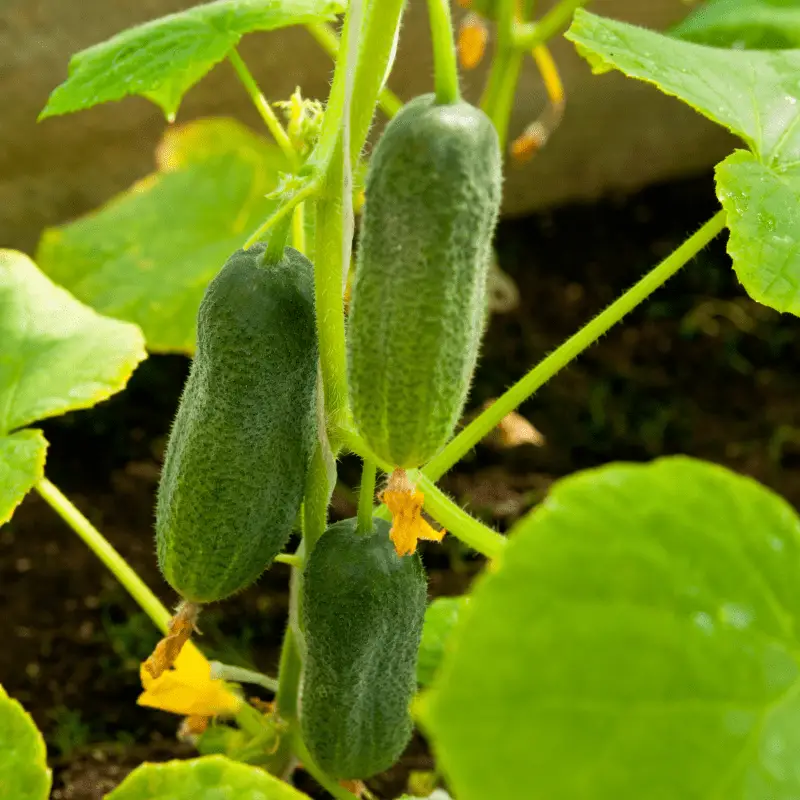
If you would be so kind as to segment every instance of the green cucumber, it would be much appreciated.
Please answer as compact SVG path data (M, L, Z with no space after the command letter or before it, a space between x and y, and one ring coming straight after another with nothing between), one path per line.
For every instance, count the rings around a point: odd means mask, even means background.
M302 607L306 652L300 707L301 733L314 760L327 774L338 779L364 779L388 769L399 757L410 739L412 728L409 707L416 686L416 663L426 603L426 578L419 555L399 557L389 537L390 523L375 518L372 533L357 533L355 518L331 525L316 544L304 567Z
M168 443L158 494L156 532L159 567L169 584L185 599L200 604L224 599L253 583L285 546L301 505L309 459L316 436L316 383L318 358L315 327L312 265L302 254L288 247L278 264L263 263L264 244L234 253L207 288L199 310L196 352Z
M366 196L348 324L348 373L353 415L356 426L375 454L401 468L414 468L428 461L451 437L465 404L486 318L486 283L492 253L491 245L501 197L502 161L498 138L491 120L480 110L464 102L439 106L431 94L410 101L388 125L371 158L366 183Z

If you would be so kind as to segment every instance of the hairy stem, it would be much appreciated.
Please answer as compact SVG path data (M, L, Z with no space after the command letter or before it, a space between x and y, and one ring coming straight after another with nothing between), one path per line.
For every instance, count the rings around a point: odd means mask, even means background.
M41 496L87 545L100 560L113 574L163 634L167 633L171 614L124 559L111 545L107 540L71 502L63 495L59 489L46 478L42 478L34 487Z
M631 288L536 366L463 430L436 456L422 470L422 474L431 481L436 481L493 429L509 413L515 409L550 379L587 349L627 314L646 299L687 263L724 229L726 222L725 211L720 211L672 253Z
M272 108L261 92L254 78L236 49L234 47L228 54L229 59L252 101L276 142L295 170L299 165L299 156L293 146L289 137Z
M444 105L458 102L460 95L457 62L457 52L454 39L450 10L449 0L428 0L428 6L434 55L435 87L437 103Z
M517 27L514 33L514 42L516 47L523 51L531 49L548 41L570 22L574 13L578 8L588 4L589 0L564 0L548 11L538 22L521 25Z

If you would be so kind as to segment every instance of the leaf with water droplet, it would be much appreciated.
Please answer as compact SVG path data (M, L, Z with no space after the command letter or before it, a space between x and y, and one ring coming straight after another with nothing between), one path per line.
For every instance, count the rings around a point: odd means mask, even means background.
M340 0L217 0L216 2L201 4L129 29L74 55L70 61L68 79L53 91L39 119L72 112L131 95L142 95L159 105L168 119L173 119L184 94L234 49L243 35L250 32L272 30L286 26L331 20L345 8Z
M752 152L736 152L717 167L717 191L727 214L731 235L728 249L738 276L746 291L756 300L775 309L800 315L800 259L798 253L800 133L800 49L766 51L721 49L682 41L640 27L604 19L579 9L567 35L594 66L617 69L630 76L653 84L666 94L673 95L742 138Z
M728 216L730 235L728 246L738 278L752 298L775 309L800 316L800 164L783 166L779 164L767 165L759 161L753 153L739 150L726 159L716 167L717 194Z
M800 519L787 502L756 482L713 464L674 456L646 464L616 464L579 473L556 483L545 501L511 530L509 545L499 563L480 578L471 596L468 616L455 629L431 690L421 697L417 711L455 795L462 800L533 797L554 800L686 799L707 800L795 800L800 794L800 641Z

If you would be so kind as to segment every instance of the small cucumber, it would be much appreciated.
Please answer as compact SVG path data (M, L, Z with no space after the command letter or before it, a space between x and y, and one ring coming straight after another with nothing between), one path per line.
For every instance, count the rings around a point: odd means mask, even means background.
M313 299L313 267L298 251L288 248L277 264L263 263L264 244L257 244L246 251L236 251L208 286L199 310L196 352L168 443L157 500L157 551L160 568L168 583L187 600L200 604L220 600L252 584L287 543L302 500L308 463L316 435L316 381L318 360Z
M390 523L376 518L372 533L357 533L355 518L331 525L318 542L304 566L302 613L307 648L300 706L301 732L312 757L324 771L336 779L364 779L389 768L399 757L410 739L412 726L408 707L415 690L417 655L421 634L427 594L425 573L418 555L398 557L389 538Z
M497 134L491 121L482 111L464 102L438 106L433 95L424 95L408 103L388 125L371 158L366 183L366 196L348 324L348 372L355 425L375 453L398 467L415 468L430 459L450 438L461 414L475 366L486 315L486 289L492 238L501 199L502 159Z

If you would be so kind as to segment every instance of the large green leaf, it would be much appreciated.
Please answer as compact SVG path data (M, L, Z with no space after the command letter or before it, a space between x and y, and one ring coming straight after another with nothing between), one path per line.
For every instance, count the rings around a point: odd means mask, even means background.
M685 42L631 25L601 18L579 9L567 35L598 71L616 68L627 75L656 85L661 91L677 97L744 139L754 154L751 159L738 154L718 170L718 191L727 212L731 236L729 250L743 287L756 300L774 308L800 315L800 298L795 288L800 282L800 264L794 243L799 237L796 212L797 170L800 152L800 50L726 50ZM794 203L776 214L779 197Z
M37 262L52 277L98 311L141 325L151 351L191 353L194 347L196 315L205 288L230 255L239 248L277 204L264 196L277 187L279 172L288 168L284 157L274 145L233 120L209 119L168 130L158 152L158 171L115 198L99 210L72 223L45 231L37 252Z
M51 785L51 773L46 763L46 750L44 740L33 721L18 702L9 697L0 686L0 798L11 800L45 800L49 796Z
M786 501L752 480L707 463L675 456L644 465L617 464L580 473L556 483L546 501L514 528L498 569L480 579L430 693L423 698L418 711L458 800L542 798L549 800L796 800L800 795L800 644L797 630L800 606L800 519Z
M672 29L671 34L687 40L719 47L732 47L754 49L776 49L800 47L800 4L795 0L713 0L703 4Z
M174 761L162 764L143 764L132 772L119 787L106 796L107 800L303 800L309 797L261 769L236 762L222 756L207 756L185 761Z
M737 151L716 167L717 194L727 214L731 233L728 246L739 279L753 298L780 311L788 311L800 316L800 162L792 165L765 165L749 152Z
M291 25L332 19L343 10L344 3L337 0L216 0L128 29L106 41L75 54L70 61L68 79L53 91L40 118L71 112L132 95L141 95L158 104L169 119L173 119L184 94L229 53L247 32L270 30Z
M79 302L65 290L52 283L26 255L15 251L0 249L0 524L4 523L32 486L42 477L47 443L39 430L19 430L37 420L93 405L121 390L136 367L146 356L142 333L136 326L102 316Z
M92 406L122 389L134 369L146 357L141 331L133 325L104 317L79 302L66 291L53 283L23 253L0 249L0 430L0 434L10 432L41 419Z
M0 435L0 526L11 518L14 510L37 481L43 477L47 443L40 431L34 430L22 430L9 435Z

